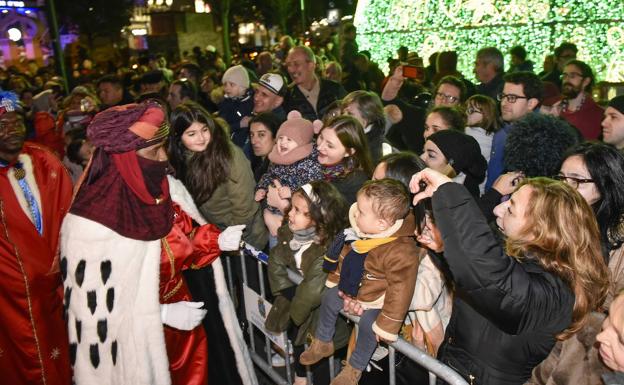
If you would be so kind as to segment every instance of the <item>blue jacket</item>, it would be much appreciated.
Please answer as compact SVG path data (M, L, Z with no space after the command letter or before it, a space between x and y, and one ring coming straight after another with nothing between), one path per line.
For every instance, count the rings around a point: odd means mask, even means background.
M493 138L490 157L487 172L487 177L485 187L485 191L488 191L496 180L502 173L504 168L504 149L508 133L509 133L512 127L512 123L505 123L501 129L495 133Z

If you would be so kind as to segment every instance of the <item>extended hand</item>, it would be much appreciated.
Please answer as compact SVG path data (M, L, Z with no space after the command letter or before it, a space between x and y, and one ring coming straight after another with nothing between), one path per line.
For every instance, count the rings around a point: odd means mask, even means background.
M201 323L207 312L207 310L200 308L205 304L202 302L179 301L171 304L161 304L161 317L163 324L181 330L192 330Z
M242 224L243 225L236 225L227 227L218 237L218 244L221 251L231 251L238 250L240 246L240 242L242 237L243 231L246 225Z

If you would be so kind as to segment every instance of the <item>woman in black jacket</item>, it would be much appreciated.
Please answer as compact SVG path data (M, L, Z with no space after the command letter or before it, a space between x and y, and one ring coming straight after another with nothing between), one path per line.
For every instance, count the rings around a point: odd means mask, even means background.
M582 197L567 184L543 178L530 179L521 184L509 200L496 207L497 225L506 237L504 250L500 245L474 200L465 188L439 173L428 168L414 176L410 185L416 202L431 196L434 215L444 243L442 257L455 283L454 310L437 358L462 375L471 384L522 384L531 376L531 370L547 356L557 339L566 339L584 324L587 314L601 304L605 297L609 273L602 257L598 229L592 210Z

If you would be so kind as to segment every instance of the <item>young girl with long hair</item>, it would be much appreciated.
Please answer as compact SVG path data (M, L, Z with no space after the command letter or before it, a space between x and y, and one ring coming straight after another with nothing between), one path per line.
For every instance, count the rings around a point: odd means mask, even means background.
M261 250L267 242L267 234L259 205L254 199L255 182L249 162L240 148L234 145L229 138L225 122L212 116L198 104L194 102L185 102L172 111L170 119L171 129L169 148L170 161L176 172L176 177L182 181L188 189L202 214L208 221L223 229L228 226L242 224L247 225L243 238L247 242Z
M599 307L606 295L609 274L600 250L599 231L592 210L584 199L567 184L544 178L525 179L509 199L496 207L497 225L506 237L505 246L501 246L477 205L466 189L436 171L426 169L414 176L410 185L417 201L431 196L434 216L444 242L444 260L452 276L456 294L453 301L453 312L437 357L452 367L468 381L484 384L523 384L530 376L531 370L547 356L557 340L566 339L584 325L590 311Z
M501 122L498 116L498 112L496 102L491 98L487 96L478 94L470 97L466 102L466 115L467 119L466 124L465 133L475 138L479 144L483 157L489 162L493 138L494 134L500 127Z
M343 197L330 183L323 181L314 181L299 188L292 195L290 208L286 211L284 223L278 231L278 244L271 250L268 267L268 273L271 290L275 298L273 306L267 318L266 325L269 330L276 332L288 331L294 346L295 384L305 384L306 369L298 363L299 356L303 350L307 335L315 329L319 308L327 274L322 268L325 253L334 236L346 226L347 206ZM348 339L348 332L345 324L341 324L334 339L337 348L345 346ZM299 272L303 276L303 280L297 287L288 277L287 269ZM329 371L325 370L315 370L315 383L320 383L318 376L327 376Z

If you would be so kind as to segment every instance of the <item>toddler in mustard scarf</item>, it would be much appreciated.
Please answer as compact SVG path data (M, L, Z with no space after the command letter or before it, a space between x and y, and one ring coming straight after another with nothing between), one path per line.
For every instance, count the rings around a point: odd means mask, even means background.
M332 354L334 350L332 341L336 320L344 302L338 292L357 298L365 310L360 319L358 336L355 348L348 363L338 376L332 381L332 385L345 384L357 384L362 372L366 367L376 347L379 338L391 341L396 340L414 291L418 265L418 247L414 239L415 220L410 211L409 196L404 185L396 180L384 179L368 182L358 191L357 200L350 209L349 218L351 225L328 250L324 266L330 272L326 285L330 287L323 296L317 328L312 344L300 357L300 362L305 365L311 365Z

